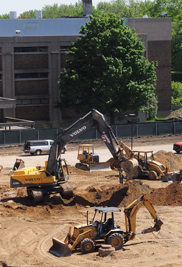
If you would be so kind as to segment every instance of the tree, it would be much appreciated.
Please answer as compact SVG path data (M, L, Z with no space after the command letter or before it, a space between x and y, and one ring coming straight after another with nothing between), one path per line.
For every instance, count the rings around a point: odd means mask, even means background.
M148 120L151 120L156 118L158 109L158 105L156 104L158 104L158 100L156 96L154 96L148 100L147 105L146 111L148 115Z
M20 14L21 15L17 18L22 19L27 19L36 18L36 11L39 11L37 10L28 10L30 11L26 11Z
M172 81L171 85L172 93L172 104L175 105L182 105L182 83L180 82L176 82Z
M96 17L90 16L90 22L82 26L80 32L82 34L72 46L68 54L72 59L67 61L67 66L60 75L60 103L56 104L61 109L67 107L74 109L75 112L87 112L93 108L97 109L101 112L110 116L112 124L114 121L114 116L121 110L138 110L154 95L156 76L155 72L156 64L147 60L143 55L144 51L144 47L141 41L132 29L124 25L123 21L119 17L114 14L103 14Z
M53 4L52 6L48 5L44 6L42 10L43 14L43 18L61 18L63 16L83 16L83 5L82 1L78 1L78 4L76 1L75 5L69 4L71 5L61 4L59 7L58 4Z
M2 14L4 15L0 15L0 19L9 19L10 15L9 17L9 14Z

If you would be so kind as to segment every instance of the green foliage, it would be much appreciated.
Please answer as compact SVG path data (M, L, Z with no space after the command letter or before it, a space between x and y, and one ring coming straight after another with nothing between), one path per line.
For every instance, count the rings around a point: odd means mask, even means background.
M85 113L94 108L98 109L102 113L110 115L113 124L115 114L122 110L139 110L154 94L156 76L155 72L156 64L150 62L143 56L144 50L143 44L133 30L124 25L123 21L117 16L113 14L102 14L94 17L90 16L90 22L83 26L82 25L80 33L82 34L72 46L71 50L67 54L73 58L67 61L68 65L66 69L61 73L60 77L61 81L60 86L61 91L60 96L61 103L57 105L61 108L68 107L73 109L77 112L81 112Z
M150 98L147 103L146 111L148 115L148 120L151 120L156 118L157 113L158 109L158 105L156 104L158 104L158 100L156 96L154 96Z
M122 18L123 18L135 17L135 5L137 4L133 4L130 0L130 5L127 5L126 1L122 0L114 0L110 2L99 2L97 6L97 10L98 9L105 13L114 13L118 15Z
M173 22L172 25L173 25L172 32L172 69L175 71L181 71L182 73L182 21L178 22Z
M31 11L26 11L20 14L21 15L17 18L22 19L27 19L36 18L36 11L39 11L37 10L29 10Z
M9 19L10 15L9 17L9 14L2 14L4 15L0 15L0 19Z
M42 10L43 14L43 18L60 18L64 16L83 16L83 6L82 1L77 1L75 5L70 4L70 5L61 4L59 7L58 4L53 4L52 6L48 5L44 6Z
M172 91L172 104L175 105L182 105L182 83L178 82L176 82L172 81L171 85Z

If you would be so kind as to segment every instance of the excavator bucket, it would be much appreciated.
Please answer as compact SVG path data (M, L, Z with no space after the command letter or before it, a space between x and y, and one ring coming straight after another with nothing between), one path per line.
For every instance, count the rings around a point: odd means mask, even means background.
M110 162L101 162L99 163L94 163L89 165L90 172L91 171L95 171L100 170L107 171L111 170L110 166Z
M25 167L24 161L21 159L16 159L15 163L12 170L14 171L15 170L20 169L24 167Z
M72 253L70 247L69 249L68 244L66 244L63 242L55 238L53 238L52 241L53 241L53 245L49 250L50 253L58 257L66 257L71 256Z

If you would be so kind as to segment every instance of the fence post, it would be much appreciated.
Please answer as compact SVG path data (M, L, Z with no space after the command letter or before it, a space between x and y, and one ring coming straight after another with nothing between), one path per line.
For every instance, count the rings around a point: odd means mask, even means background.
M136 137L138 137L138 124L136 124Z
M21 129L20 131L20 135L19 140L20 138L20 145L21 143Z
M156 124L156 137L157 135L157 122Z
M5 132L4 133L4 146L6 143Z
M173 134L176 134L176 127L174 126L176 126L174 121L173 123Z

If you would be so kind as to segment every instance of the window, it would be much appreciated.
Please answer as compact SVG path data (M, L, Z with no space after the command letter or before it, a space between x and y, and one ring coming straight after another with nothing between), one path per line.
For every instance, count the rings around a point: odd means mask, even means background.
M19 52L23 53L27 53L27 52L31 53L32 51L32 53L37 52L46 52L48 51L48 47L14 47L14 52L19 53Z
M45 104L49 104L49 100L48 98L44 98L42 99L18 99L16 100L16 104L17 106L22 105L32 105Z
M66 51L70 51L71 46L61 46L60 48L60 52L63 53L68 52Z
M38 28L38 23L24 23L24 30L37 30Z
M27 79L31 78L29 79L36 78L48 78L48 73L18 73L16 74L15 75L15 79Z
M32 99L32 104L40 104L41 100L39 99Z
M41 99L41 104L48 104L49 103L49 99Z

